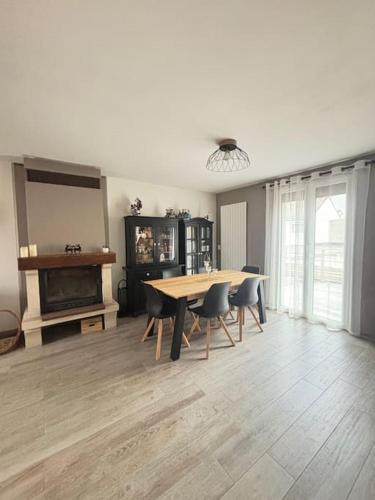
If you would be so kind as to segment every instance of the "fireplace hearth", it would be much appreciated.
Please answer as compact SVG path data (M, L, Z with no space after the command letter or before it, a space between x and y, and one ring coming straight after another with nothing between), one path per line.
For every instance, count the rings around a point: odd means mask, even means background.
M40 298L40 306L42 314L84 307L103 303L102 290L101 265L87 265L89 266L69 267L64 267L48 269L39 269Z

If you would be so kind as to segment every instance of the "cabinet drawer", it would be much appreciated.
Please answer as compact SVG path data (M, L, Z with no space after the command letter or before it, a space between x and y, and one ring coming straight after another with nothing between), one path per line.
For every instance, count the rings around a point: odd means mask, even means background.
M142 281L146 281L156 279L161 279L162 277L161 273L160 271L152 270L146 270L142 271L137 271L136 274L136 279Z

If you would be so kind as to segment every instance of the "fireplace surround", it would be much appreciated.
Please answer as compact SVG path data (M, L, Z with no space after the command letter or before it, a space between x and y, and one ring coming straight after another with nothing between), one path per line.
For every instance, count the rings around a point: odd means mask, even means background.
M109 329L115 327L117 322L118 303L112 298L112 264L116 262L116 253L91 252L71 255L63 254L52 254L21 258L18 259L18 269L24 272L26 280L27 306L24 312L22 322L22 328L24 332L26 348L42 345L41 329L59 323L64 323L100 315L104 317L104 329ZM86 284L78 282L84 277L86 280ZM45 300L45 293L49 293L49 300ZM86 305L78 304L80 300L85 301ZM42 312L48 310L52 312Z

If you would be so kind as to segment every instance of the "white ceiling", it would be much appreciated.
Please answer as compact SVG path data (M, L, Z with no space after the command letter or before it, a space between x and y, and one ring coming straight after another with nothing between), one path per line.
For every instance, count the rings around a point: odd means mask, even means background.
M375 113L375 39L374 34L375 4L373 0L157 0L0 0L0 155L19 156L26 154L100 166L104 174L216 192L258 180L375 149L374 117ZM232 136L248 153L252 162L250 170L236 173L212 173L205 170L206 157L216 148L215 140Z

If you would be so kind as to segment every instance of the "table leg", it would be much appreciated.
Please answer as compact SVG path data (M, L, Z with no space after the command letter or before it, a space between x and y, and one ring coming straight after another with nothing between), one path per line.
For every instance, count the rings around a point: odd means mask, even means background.
M173 361L179 360L182 338L182 334L184 326L185 312L187 304L187 299L188 298L184 297L177 300L176 318L175 320L171 351L171 355L170 356Z
M265 297L264 290L264 284L262 280L261 280L259 284L258 291L258 303L259 319L261 324L262 324L266 323L267 319L266 318Z

